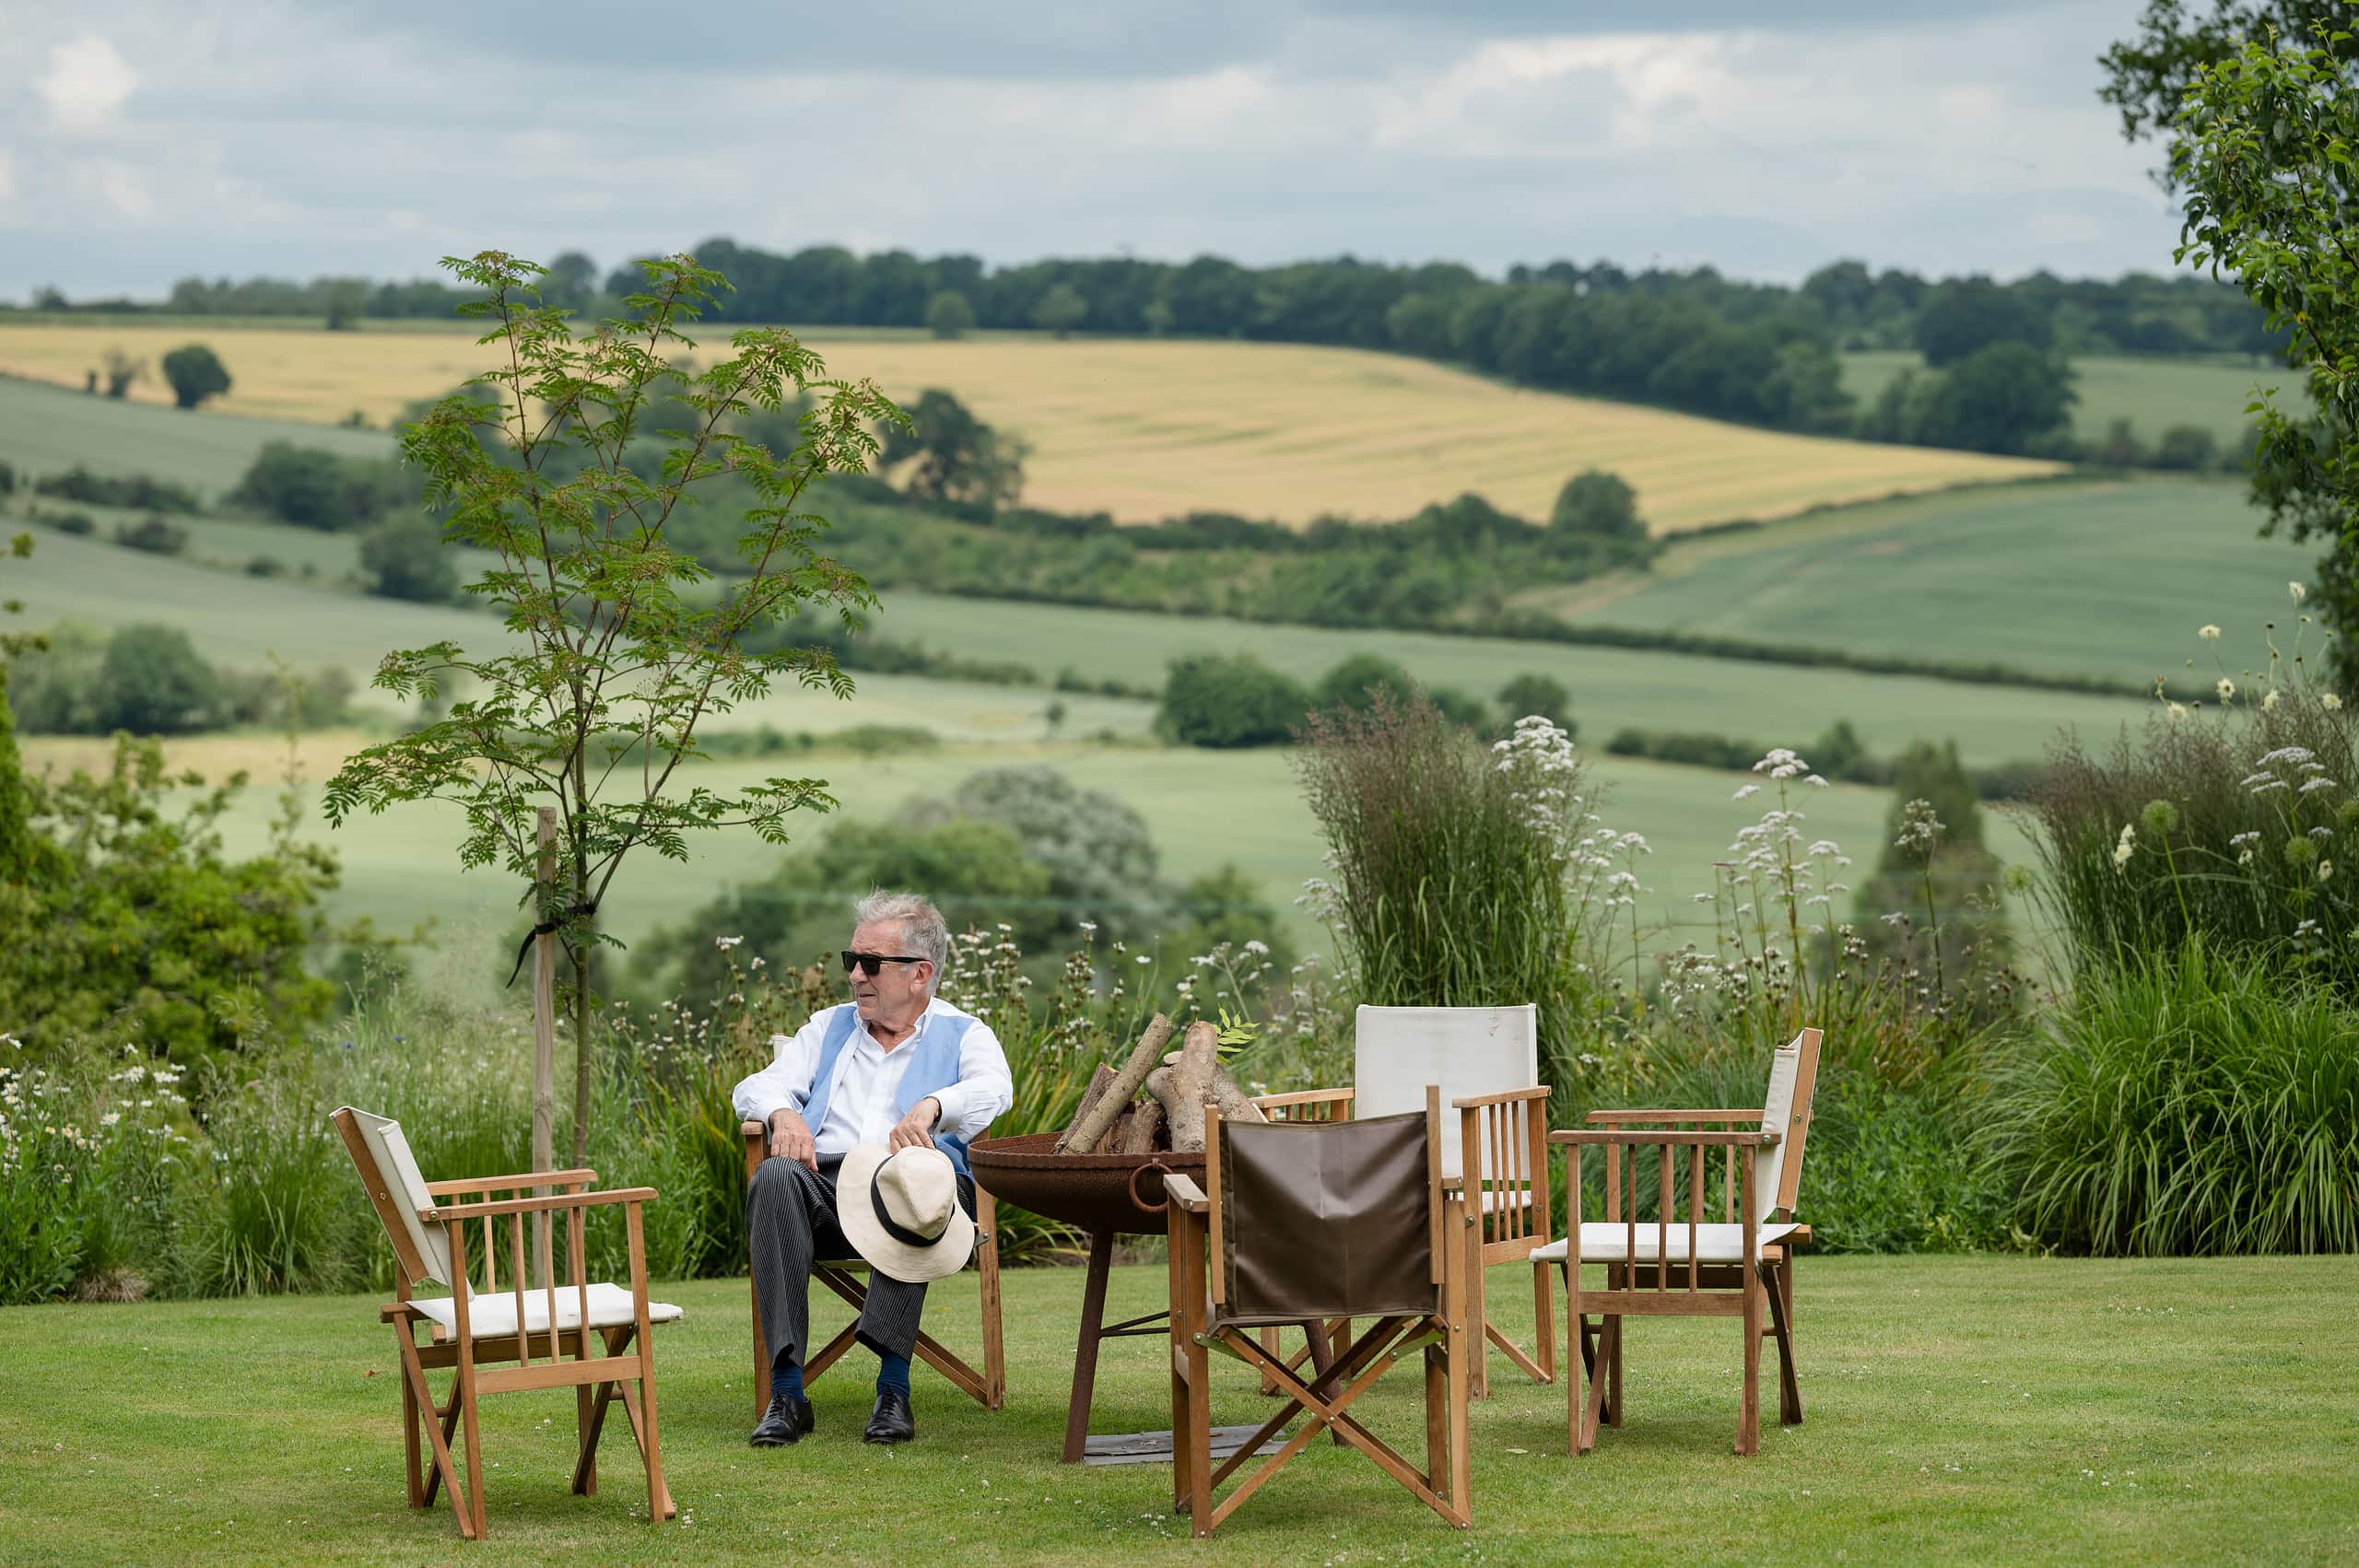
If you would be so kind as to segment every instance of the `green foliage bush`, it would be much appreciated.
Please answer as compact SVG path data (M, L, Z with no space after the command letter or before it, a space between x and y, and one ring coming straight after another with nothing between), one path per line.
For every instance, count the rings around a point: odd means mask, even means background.
M0 787L22 810L0 814L0 1015L29 1048L46 1057L80 1042L127 1042L184 1066L199 1067L268 1037L292 1036L326 1012L330 989L306 972L303 957L321 930L320 900L336 883L335 860L325 849L294 841L292 818L284 814L265 852L239 861L226 856L217 825L243 786L242 775L210 790L194 774L168 775L155 743L121 740L109 770L98 778L78 771L61 782L26 775L18 765L6 708L0 706ZM171 811L174 790L196 790L194 800Z
M1309 710L1310 696L1295 679L1264 664L1256 656L1208 653L1180 657L1170 661L1156 720L1156 732L1173 743L1226 749L1282 743L1289 738Z
M150 516L135 524L119 524L113 534L115 543L123 547L167 556L179 556L185 548L189 540L188 530L172 524L160 516Z
M347 459L329 451L276 440L265 444L225 502L302 527L333 532L359 528L417 498L417 484L393 462Z
M2359 1012L2329 988L2282 975L2197 935L2170 951L2128 954L2118 963L2083 969L2071 1002L2017 1053L1993 1094L1989 1155L2014 1199L2018 1224L2040 1243L2071 1252L2130 1256L2359 1251Z
M143 474L102 475L78 464L64 473L45 475L34 484L36 494L85 504L177 514L195 514L203 509L195 493L181 484Z
M209 729L219 721L222 700L220 683L212 667L196 651L184 630L157 624L134 624L116 630L98 668L94 696L97 720L101 732L121 730L135 735L166 735Z
M369 530L361 538L358 557L370 594L419 603L450 603L458 594L460 575L439 523L426 516L405 515L384 520Z

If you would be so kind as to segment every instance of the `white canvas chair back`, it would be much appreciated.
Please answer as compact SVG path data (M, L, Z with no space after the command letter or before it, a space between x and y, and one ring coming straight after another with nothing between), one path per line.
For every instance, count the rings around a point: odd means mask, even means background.
M1793 1041L1775 1050L1761 1131L1779 1134L1779 1142L1760 1153L1755 1169L1755 1220L1766 1223L1780 1208L1790 1206L1791 1199L1783 1194L1785 1174L1790 1164L1799 1176L1801 1145L1807 1129L1811 1108L1807 1099L1798 1100L1805 1036L1798 1035Z
M1353 1114L1356 1118L1424 1111L1426 1085L1439 1085L1444 1107L1455 1100L1539 1084L1535 1006L1527 1004L1497 1007L1360 1007L1356 1010ZM1449 1178L1462 1176L1460 1117L1448 1113L1441 1117L1442 1170Z
M451 1248L446 1227L421 1220L419 1211L436 1207L398 1121L346 1106L375 1166L360 1174L372 1184L372 1198L390 1197L390 1202L379 1202L381 1222L388 1210L397 1214L412 1250L426 1263L428 1277L446 1286L474 1293L464 1281L453 1281Z

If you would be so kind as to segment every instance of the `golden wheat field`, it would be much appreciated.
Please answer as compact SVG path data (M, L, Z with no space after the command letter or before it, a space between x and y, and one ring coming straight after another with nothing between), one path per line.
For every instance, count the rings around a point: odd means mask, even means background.
M2056 465L1975 454L1778 434L1633 405L1521 390L1414 358L1352 349L1226 342L992 337L953 342L816 332L808 334L837 375L872 378L897 397L941 385L1032 444L1026 498L1036 505L1145 521L1201 509L1307 523L1324 514L1388 521L1470 489L1522 516L1543 518L1564 480L1590 466L1616 471L1634 486L1651 527L1669 533L1740 517L1776 518L1822 505L2044 474ZM0 324L0 371L78 386L111 348L148 363L134 398L170 401L155 366L166 351L200 336L219 353L235 384L204 416L259 415L334 423L355 412L381 426L413 400L450 390L488 356L462 333L132 325Z

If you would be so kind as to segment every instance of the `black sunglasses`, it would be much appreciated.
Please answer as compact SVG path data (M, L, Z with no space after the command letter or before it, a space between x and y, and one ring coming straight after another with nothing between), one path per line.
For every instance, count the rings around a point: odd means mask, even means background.
M856 968L872 979L879 975L882 965L888 963L912 964L926 961L921 957L912 955L892 955L843 950L840 954L844 971L848 976Z

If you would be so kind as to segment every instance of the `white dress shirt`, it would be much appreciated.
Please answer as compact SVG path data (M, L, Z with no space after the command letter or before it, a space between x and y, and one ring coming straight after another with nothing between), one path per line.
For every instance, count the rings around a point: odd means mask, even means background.
M818 1154L837 1159L861 1144L885 1145L902 1115L897 1107L901 1081L925 1031L949 1020L970 1020L960 1043L958 1082L932 1092L942 1110L933 1132L967 1141L981 1135L1013 1100L1013 1081L1000 1043L989 1026L939 999L931 1000L915 1033L888 1051L864 1024L855 1027L836 1059L825 1125L812 1129ZM828 1015L822 1012L792 1036L772 1036L773 1063L737 1083L732 1099L741 1119L766 1123L776 1109L790 1108L801 1114L812 1094Z

